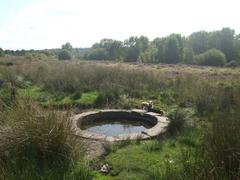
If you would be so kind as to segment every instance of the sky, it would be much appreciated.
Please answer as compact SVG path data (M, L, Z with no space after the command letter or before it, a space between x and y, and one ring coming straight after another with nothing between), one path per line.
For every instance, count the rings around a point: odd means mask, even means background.
M70 42L75 47L88 47L104 38L110 38L120 40L124 40L131 36L138 36L142 35L146 36L151 40L157 37L161 37L166 36L172 33L179 33L185 36L189 35L193 32L204 30L210 31L222 29L224 27L229 27L235 29L236 33L240 33L240 1L238 0L0 0L0 47L4 49L40 49L59 48L63 43Z

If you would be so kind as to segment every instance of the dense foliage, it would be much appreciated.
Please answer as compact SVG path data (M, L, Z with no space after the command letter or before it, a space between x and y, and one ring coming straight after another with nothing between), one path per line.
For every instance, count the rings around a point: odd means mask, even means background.
M197 64L209 66L224 66L226 62L226 60L225 56L220 50L214 49L210 49L205 52L195 56L195 61Z
M72 54L73 48L70 43L66 43L62 45L62 48L58 55L58 59L61 60L71 60L72 58Z
M71 52L67 50L63 49L58 55L58 59L61 60L71 60L72 58Z
M0 48L0 57L4 56L4 52L2 48Z
M97 43L92 46L83 56L84 59L101 60L122 60L128 62L160 63L176 64L177 63L196 64L194 56L197 56L201 54L207 52L203 56L208 56L206 61L211 62L209 63L200 63L200 65L206 65L221 66L225 64L225 60L219 57L221 62L222 63L210 63L216 60L215 56L216 54L220 55L221 51L226 58L226 61L229 62L233 60L240 61L240 42L239 35L236 35L234 30L227 28L223 28L222 30L210 32L202 31L192 33L189 37L184 37L179 34L172 34L166 37L160 38L156 38L151 42L147 37L143 36L137 37L131 37L123 42L111 39L104 39ZM208 53L207 51L212 49L216 49L220 52L209 51Z
M207 50L216 49L224 54L226 61L221 59L221 63L198 63L201 65L205 65L222 66L231 61L237 62L233 64L232 63L227 66L237 66L240 61L240 35L235 33L234 29L224 28L223 29L209 32L205 31L200 31L192 33L190 36L185 37L180 34L171 34L165 37L156 38L151 41L145 36L141 36L139 37L133 36L123 41L104 38L99 42L94 44L89 48L73 48L71 44L68 42L62 45L61 49L39 50L15 50L17 51L10 50L0 51L0 56L2 54L20 56L29 56L29 54L41 53L41 59L43 55L48 57L58 57L59 60L68 60L74 58L80 59L95 60L123 61L128 62L157 63L178 64L176 63L193 64L199 64L194 60L203 58L202 54L206 52L205 56L211 52L214 54L221 54ZM212 55L209 55L207 61L211 62L216 61Z

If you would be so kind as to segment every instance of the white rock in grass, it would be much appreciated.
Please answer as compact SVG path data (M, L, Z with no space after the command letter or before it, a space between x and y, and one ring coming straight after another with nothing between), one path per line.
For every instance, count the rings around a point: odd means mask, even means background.
M107 164L105 164L101 167L100 172L104 173L108 173L109 171L109 165Z

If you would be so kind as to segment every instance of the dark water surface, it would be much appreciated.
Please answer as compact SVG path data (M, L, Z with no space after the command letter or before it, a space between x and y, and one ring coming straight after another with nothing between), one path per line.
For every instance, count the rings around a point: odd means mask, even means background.
M152 127L152 125L148 123L143 123L142 121L124 120L102 120L98 122L93 122L90 124L89 124L82 126L82 129L92 132L109 136L114 136L122 134L126 134L135 132L139 132L143 131Z

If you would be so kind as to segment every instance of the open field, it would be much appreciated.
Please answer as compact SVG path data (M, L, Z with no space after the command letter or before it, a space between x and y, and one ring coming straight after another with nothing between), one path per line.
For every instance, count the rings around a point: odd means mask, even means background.
M6 56L0 59L0 122L1 126L0 133L0 179L135 179L193 179L240 179L240 77L240 68L223 68L189 65L143 64L98 61L84 61L26 60L22 58ZM128 141L110 145L105 145L106 152L102 157L89 160L86 155L88 146L83 140L74 138L68 119L72 114L93 109L116 108L130 109L139 107L142 101L149 101L153 101L156 108L164 111L171 121L171 125L167 134L158 138L146 141ZM99 172L99 167L107 163L111 168L106 175Z

